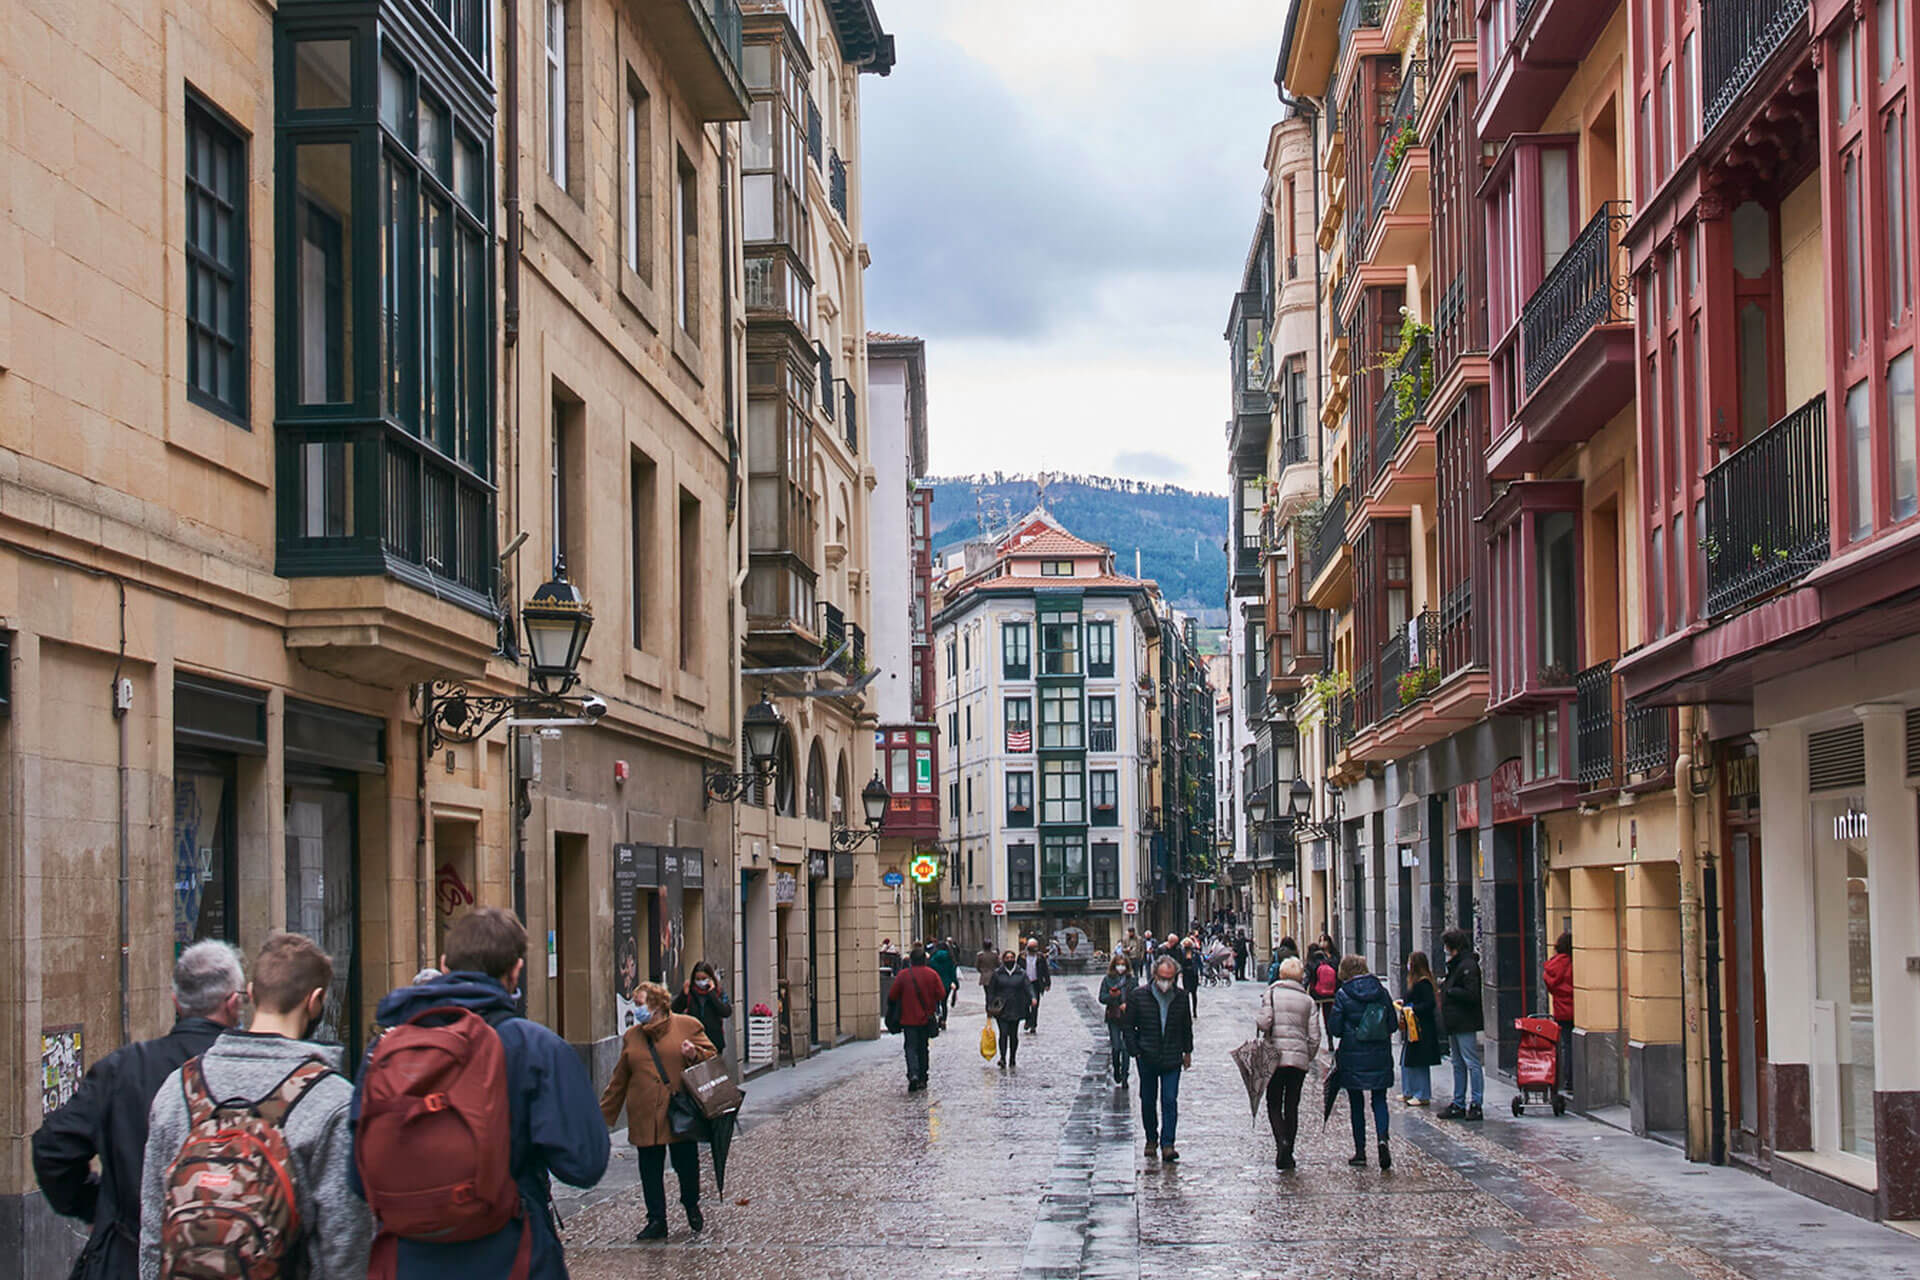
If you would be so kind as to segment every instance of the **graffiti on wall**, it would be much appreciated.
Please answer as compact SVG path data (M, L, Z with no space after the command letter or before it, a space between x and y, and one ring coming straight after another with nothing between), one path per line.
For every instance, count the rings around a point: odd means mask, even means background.
M49 1114L65 1104L77 1091L83 1075L82 1050L82 1024L44 1027L41 1036L42 1102L43 1114Z

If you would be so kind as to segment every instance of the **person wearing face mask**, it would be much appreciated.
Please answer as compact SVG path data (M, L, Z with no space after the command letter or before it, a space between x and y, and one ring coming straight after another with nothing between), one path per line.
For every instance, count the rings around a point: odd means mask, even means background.
M1027 1016L1035 997L1026 969L1015 951L1009 949L1002 953L1000 964L988 978L985 992L987 1012L997 1021L999 1034L998 1045L1000 1070L1016 1069L1020 1025Z
M1026 1030L1037 1034L1037 1022L1041 997L1051 986L1050 970L1047 955L1042 951L1037 938L1028 938L1023 964L1025 975L1033 993L1026 1013Z
M1141 1087L1140 1098L1146 1157L1175 1162L1180 1158L1174 1144L1178 1113L1178 1096L1181 1071L1192 1064L1193 1024L1189 1002L1178 988L1179 962L1169 955L1155 962L1151 983L1135 992L1129 999L1123 1026L1127 1049L1138 1064Z
M708 961L700 960L694 964L681 994L674 996L671 1012L692 1016L700 1022L717 1053L724 1053L726 1045L725 1028L732 1014L732 1006L721 985L714 968Z
M643 982L636 993L636 1023L624 1033L620 1056L600 1100L601 1115L610 1126L625 1108L629 1141L635 1146L647 1220L635 1240L644 1242L668 1237L664 1174L669 1158L675 1171L687 1224L696 1234L704 1229L704 1220L699 1204L700 1175L697 1143L673 1138L668 1106L680 1090L685 1069L716 1054L697 1019L671 1012L665 987Z
M1114 1083L1122 1088L1128 1084L1130 1060L1125 1040L1124 1023L1129 1000L1134 988L1129 964L1123 955L1115 955L1099 990L1099 1000L1106 1010L1106 1027L1109 1035L1110 1065Z

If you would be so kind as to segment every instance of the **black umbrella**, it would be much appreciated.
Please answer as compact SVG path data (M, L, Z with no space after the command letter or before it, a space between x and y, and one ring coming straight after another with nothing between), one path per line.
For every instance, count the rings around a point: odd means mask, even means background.
M1329 1070L1323 1081L1323 1127L1328 1120L1337 1100L1345 1087L1340 1081L1340 1070L1336 1051L1334 1058L1334 1064Z
M714 1170L716 1192L724 1193L724 1177L728 1154L735 1129L737 1112L729 1112L713 1118L708 1122L711 1132L708 1142L710 1146Z

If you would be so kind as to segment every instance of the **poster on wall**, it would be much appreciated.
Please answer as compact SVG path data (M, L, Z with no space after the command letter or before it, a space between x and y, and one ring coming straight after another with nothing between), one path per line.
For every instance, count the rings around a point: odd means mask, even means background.
M640 886L639 858L636 846L629 844L615 844L612 873L613 951L616 1024L613 1034L622 1035L634 1022L634 991L643 977L637 932L636 909Z
M43 1028L41 1039L42 1075L42 1115L51 1113L70 1100L79 1087L83 1075L82 1056L82 1024L70 1024Z

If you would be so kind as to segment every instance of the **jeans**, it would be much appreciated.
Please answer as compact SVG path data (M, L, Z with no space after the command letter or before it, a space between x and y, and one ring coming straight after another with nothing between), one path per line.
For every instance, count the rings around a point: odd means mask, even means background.
M1017 1057L1020 1023L1018 1018L1000 1017L996 1019L999 1031L998 1050L999 1061L1003 1064L1013 1065Z
M1375 1089L1368 1091L1357 1089L1347 1090L1355 1149L1357 1153L1364 1151L1366 1134L1365 1113L1363 1093L1370 1093L1376 1139L1383 1146L1388 1140L1389 1118L1386 1089Z
M1040 994L1036 991L1033 996L1026 1017L1026 1028L1030 1031L1037 1031L1037 1022L1040 1003Z
M1142 1120L1147 1142L1155 1142L1164 1147L1174 1147L1178 1112L1178 1097L1181 1071L1178 1067L1166 1072L1154 1072L1143 1061L1140 1068Z
M1432 1092L1431 1075L1431 1068L1427 1066L1402 1065L1403 1094L1410 1099L1421 1101L1431 1101Z
M664 1223L666 1219L664 1172L666 1160L670 1155L679 1186L681 1203L688 1208L698 1207L700 1176L697 1145L693 1140L668 1144L635 1147L648 1223Z
M1484 1094L1484 1078L1481 1055L1477 1032L1450 1034L1449 1039L1453 1065L1453 1085L1452 1102L1457 1105L1476 1107L1482 1106ZM1469 1095L1469 1081L1472 1089Z
M902 1027L908 1083L922 1082L927 1079L929 1064L929 1029L926 1025Z
M1274 1136L1277 1154L1291 1159L1295 1144L1299 1115L1299 1105L1306 1074L1306 1069L1283 1067L1277 1070L1269 1083L1266 1097L1268 1117Z
M1110 1062L1112 1075L1116 1083L1123 1083L1127 1080L1129 1072L1129 1057L1121 1024L1117 1022L1108 1022L1106 1026L1109 1034Z

